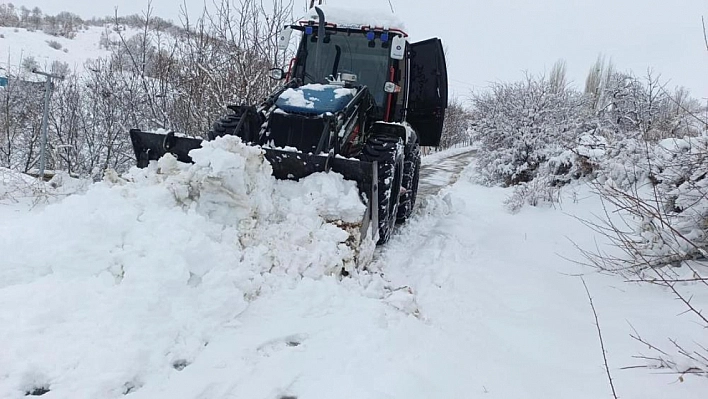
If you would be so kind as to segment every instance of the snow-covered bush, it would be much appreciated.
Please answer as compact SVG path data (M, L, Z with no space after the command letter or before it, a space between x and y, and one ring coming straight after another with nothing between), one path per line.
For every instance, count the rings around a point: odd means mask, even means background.
M708 329L708 319L692 300L708 283L708 197L708 136L705 110L681 88L671 93L650 74L642 81L629 74L616 73L611 66L599 61L588 78L586 89L595 119L608 139L604 154L597 159L593 182L607 204L605 217L598 222L587 222L597 233L610 239L614 250L584 253L591 264L603 271L618 274L630 280L661 285L684 305L685 313L692 314L697 322ZM671 370L682 380L685 374L708 375L708 353L704 342L696 341L693 349L670 338L671 347L659 349L661 345L645 340L636 331L633 337L650 348L654 355L639 357L647 361L646 367Z
M645 202L651 204L651 208L642 207L637 213L643 218L640 227L642 244L638 246L640 256L652 267L670 264L680 265L684 261L708 257L708 155L708 137L689 138L681 139L667 139L660 142L654 149L655 189Z
M526 80L510 84L494 84L489 91L474 95L472 113L475 138L481 145L478 167L486 183L518 186L508 205L513 211L523 204L536 204L553 201L557 197L557 188L579 179L594 181L624 190L647 181L656 183L666 156L659 153L654 145L668 137L697 136L708 130L705 118L705 109L681 87L670 93L651 72L642 80L628 73L616 72L612 66L598 60L588 77L584 93L565 87L562 62L554 68L548 79L527 76Z
M39 64L34 57L30 56L26 57L22 60L22 68L27 72L29 72L36 68L39 68Z
M622 209L632 220L627 221L632 230L617 228L614 235L629 257L621 262L625 271L628 267L638 274L644 269L672 265L679 266L685 261L706 257L708 248L708 143L708 137L686 137L682 139L666 139L654 145L630 139L621 142L619 146L608 151L608 157L601 162L601 173L595 181L599 191L607 200Z
M550 180L553 179L550 174L545 174L537 178L528 182L522 182L515 186L513 194L505 200L505 205L507 209L513 213L517 212L527 205L534 206L538 206L542 204L547 204L552 205L560 202L560 187L554 186Z
M594 157L582 156L583 161L588 163L592 173L586 174L589 178L603 184L608 184L623 189L630 189L635 185L653 178L651 170L653 155L648 144L640 139L628 138L605 144L603 152L596 152Z
M645 146L644 159L635 167L640 173L625 173L632 181L618 179L623 185L616 184L613 178L595 182L598 191L609 204L605 219L598 223L588 223L600 234L606 236L620 253L609 252L585 253L592 264L602 271L618 274L629 280L661 285L684 305L685 313L692 314L698 323L708 329L708 319L694 300L694 296L703 295L708 282L708 136L665 139L656 144L640 143ZM646 341L637 334L634 338L647 345L654 351L654 355L641 357L648 361L647 367L671 370L679 374L708 375L708 352L704 342L696 341L693 348L670 339L672 347L659 349L656 343Z
M659 76L650 70L643 78L636 77L632 73L616 71L610 62L606 64L601 57L592 68L586 81L585 94L588 99L588 105L596 123L606 137L613 141L629 138L642 139L653 143L665 138L682 137L688 135L697 135L706 129L705 115L701 111L703 107L699 101L691 97L687 89L679 87L674 90L667 88L667 84L660 81Z
M90 184L90 180L74 178L63 172L60 172L53 176L49 182L44 182L33 176L4 168L0 167L0 205L21 202L30 203L35 205L41 203L52 203L73 194L85 192Z
M62 45L62 44L55 40L50 40L46 42L49 46L50 47L56 50L61 50L63 46Z
M558 87L547 79L528 76L524 81L508 84L499 83L492 86L490 90L474 96L473 100L475 120L475 139L481 143L478 163L480 171L489 184L503 184L508 186L531 181L537 176L542 165L551 159L560 156L577 144L578 129L584 112L582 96L564 87ZM563 173L568 165L555 163L555 172Z

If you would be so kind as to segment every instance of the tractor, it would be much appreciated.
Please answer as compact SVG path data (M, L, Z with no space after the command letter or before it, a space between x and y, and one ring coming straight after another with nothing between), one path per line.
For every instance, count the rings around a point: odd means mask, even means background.
M436 38L411 43L401 27L386 23L381 26L349 20L352 16L339 10L328 20L329 6L317 6L298 22L284 28L279 37L279 47L285 50L296 32L300 36L297 50L287 69L275 68L269 71L270 77L284 82L260 104L228 105L230 113L215 122L205 140L213 140L226 135L236 135L248 144L260 147L271 164L274 178L297 180L314 173L333 171L356 183L367 210L360 229L381 245L390 238L396 223L409 219L416 202L422 146L439 146L447 100L447 77L445 57L441 40ZM189 151L201 146L202 139L132 129L130 134L138 166L143 167L169 152L181 161L190 163Z

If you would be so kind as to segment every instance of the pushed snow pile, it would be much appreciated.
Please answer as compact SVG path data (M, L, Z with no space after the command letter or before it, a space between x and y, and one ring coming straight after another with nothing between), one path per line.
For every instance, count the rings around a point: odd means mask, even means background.
M346 223L358 222L365 210L355 185L336 174L317 174L297 182L278 182L270 176L271 168L259 149L243 145L237 137L224 137L190 153L196 164L181 164L169 155L144 170L134 169L124 178L109 174L103 182L95 184L83 195L71 196L38 212L29 212L0 225L0 354L0 398L16 398L45 389L59 397L86 398L112 398L138 390L146 380L165 378L187 364L253 300L281 288L295 285L304 277L318 279L350 266L355 254L345 243L349 234L326 220L337 218Z
M41 191L42 189L41 183L35 178L6 168L0 168L0 202L14 202L21 198L32 196Z
M24 203L31 202L35 204L40 203L48 203L57 201L69 195L78 193L85 192L90 184L90 180L74 178L65 172L57 172L50 181L45 183L32 176L12 170L4 168L0 168L0 204L18 203L20 202Z

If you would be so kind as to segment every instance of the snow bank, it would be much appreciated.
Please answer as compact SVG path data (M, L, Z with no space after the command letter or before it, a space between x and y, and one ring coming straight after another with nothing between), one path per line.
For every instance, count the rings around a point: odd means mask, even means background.
M259 149L243 145L238 138L230 136L216 140L191 153L196 164L181 164L169 155L145 169L134 169L123 178L109 172L104 182L95 184L83 195L73 195L42 210L11 219L0 225L0 253L4 254L0 263L0 366L0 397L23 397L26 392L45 387L60 397L84 398L115 397L137 390L150 379L165 377L192 361L213 337L232 327L228 324L254 300L282 288L295 285L304 278L319 279L352 266L354 253L345 243L349 234L326 220L342 215L345 222L357 222L365 211L355 184L335 174L317 174L297 182L278 182L270 176L271 168Z

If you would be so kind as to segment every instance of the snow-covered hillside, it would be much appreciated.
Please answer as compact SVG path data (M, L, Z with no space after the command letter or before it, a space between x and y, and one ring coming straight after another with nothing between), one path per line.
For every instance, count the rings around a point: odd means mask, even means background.
M29 31L23 28L0 27L0 67L15 69L22 65L23 60L32 56L42 70L50 70L53 62L57 61L68 64L70 71L83 72L86 60L109 56L111 51L100 45L102 35L117 36L112 30L102 27L89 26L84 29L78 30L75 37L71 39L65 37L49 35L41 31ZM50 42L55 42L60 45L53 45L60 48L50 47Z
M590 271L560 257L579 257L574 245L595 246L593 233L572 216L588 217L602 209L598 198L581 188L558 209L526 209L513 216L503 208L510 190L477 186L472 168L467 168L453 186L425 199L413 219L402 227L368 267L343 278L334 273L352 259L344 231L325 221L335 212L355 219L361 211L353 185L334 175L315 175L299 183L274 181L259 152L231 138L210 143L196 154L196 164L188 167L165 158L148 170L134 170L124 178L112 175L81 193L49 205L26 209L21 198L0 205L0 304L0 398L17 398L42 393L48 398L192 398L470 398L611 398L591 308L578 274ZM629 286L613 276L590 274L585 277L598 310L614 382L621 397L703 399L705 383L703 379L652 373L644 368L622 370L639 362L631 357L647 349L629 337L633 327L648 339L662 342L669 336L683 340L704 333L686 316L674 316L684 309L659 287Z

